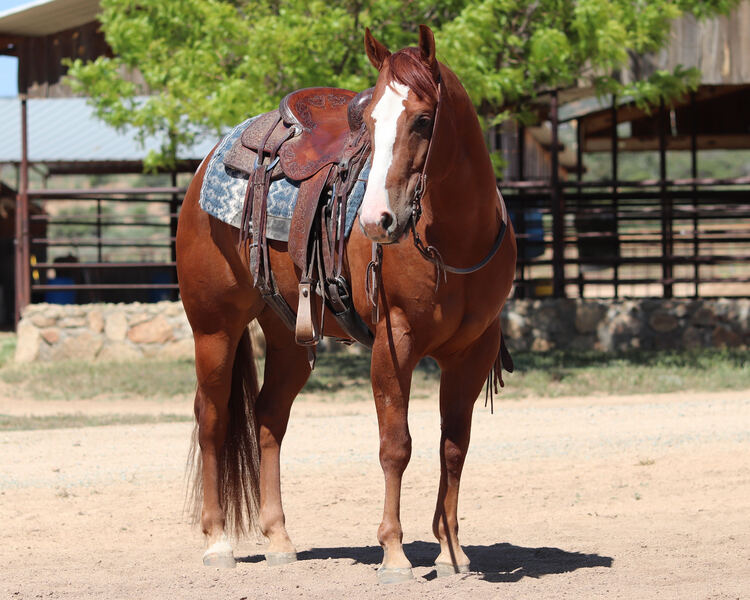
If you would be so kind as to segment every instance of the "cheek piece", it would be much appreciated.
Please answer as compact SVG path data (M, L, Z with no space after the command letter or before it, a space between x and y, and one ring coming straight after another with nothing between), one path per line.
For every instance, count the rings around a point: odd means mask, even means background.
M412 201L411 227L414 245L424 258L435 265L436 271L436 283L435 290L437 292L441 279L447 282L447 273L462 274L468 274L478 271L492 259L498 250L504 238L507 226L504 220L502 220L498 234L491 250L481 261L469 267L463 268L446 265L436 247L424 244L416 229L416 225L422 213L421 201L427 186L427 174L433 147L433 143L439 120L442 101L442 82L438 80L438 97L433 124L433 128L424 165L415 189Z
M480 261L472 266L463 268L446 265L439 251L435 246L427 245L423 242L416 229L416 225L422 215L422 199L427 186L427 175L442 104L442 81L438 79L438 97L432 131L424 164L415 188L411 203L410 226L415 247L424 259L434 264L436 271L435 293L438 291L441 279L447 283L447 273L462 274L474 273L484 267L494 257L503 241L507 227L505 220L501 219L500 227L494 243L488 254ZM366 292L373 309L373 322L377 322L379 314L378 299L379 295L378 291L382 258L382 249L379 243L373 242L372 249L372 259L367 267L366 276Z

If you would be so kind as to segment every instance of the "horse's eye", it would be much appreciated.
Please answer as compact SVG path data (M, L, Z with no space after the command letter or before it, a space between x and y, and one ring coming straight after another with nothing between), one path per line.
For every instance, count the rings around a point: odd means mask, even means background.
M412 128L415 132L427 134L431 133L432 122L432 118L427 115L420 115L414 120Z

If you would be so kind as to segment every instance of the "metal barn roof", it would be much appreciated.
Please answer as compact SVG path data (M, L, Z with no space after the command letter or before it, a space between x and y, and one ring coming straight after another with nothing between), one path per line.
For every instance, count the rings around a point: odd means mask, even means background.
M54 99L28 99L28 156L32 163L89 163L140 162L150 150L157 150L160 146L160 138L149 137L143 146L138 142L133 128L127 128L121 131L116 130L95 117L93 109L84 98L58 98ZM17 98L0 98L0 163L15 163L20 161L21 155L20 102ZM216 136L208 135L205 140L181 152L178 158L182 160L200 160L209 152L217 140Z
M79 26L94 20L99 10L99 0L38 0L15 8L0 12L0 34L23 36L43 36Z

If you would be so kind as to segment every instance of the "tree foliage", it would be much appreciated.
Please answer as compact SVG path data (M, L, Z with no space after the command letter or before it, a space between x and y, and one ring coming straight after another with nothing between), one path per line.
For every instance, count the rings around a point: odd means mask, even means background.
M497 119L522 116L538 94L550 89L580 85L593 85L599 93L627 94L644 103L672 97L699 83L697 71L679 68L674 72L658 71L646 79L624 83L618 75L632 57L657 50L667 43L671 20L687 12L700 18L731 10L737 0L234 0L102 0L100 20L113 55L90 62L71 61L68 79L75 91L91 97L98 116L114 126L134 125L142 136L166 134L163 148L148 158L149 167L169 166L179 146L192 143L198 135L210 131L218 133L249 115L272 109L288 91L321 84L360 90L373 84L376 74L365 57L362 40L365 25L392 49L415 44L418 23L428 23L436 33L438 57L456 71L482 114Z

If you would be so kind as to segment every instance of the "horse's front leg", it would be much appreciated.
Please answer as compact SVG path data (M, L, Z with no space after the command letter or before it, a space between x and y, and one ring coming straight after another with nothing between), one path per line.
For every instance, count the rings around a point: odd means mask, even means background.
M379 457L385 480L385 496L383 518L378 530L378 539L384 551L383 563L378 570L378 580L382 583L393 583L412 579L411 564L404 553L402 543L403 534L400 519L400 500L402 476L411 456L411 438L408 426L408 404L412 373L417 361L414 353L412 340L405 320L397 313L392 313L381 322L372 352L371 377L379 425L380 445Z
M440 454L441 474L436 507L433 523L433 532L440 544L440 553L435 562L438 577L468 571L470 562L459 544L457 510L460 479L469 445L473 407L499 349L500 337L499 322L495 322L472 346L463 352L440 362L442 370L440 393L441 427Z

